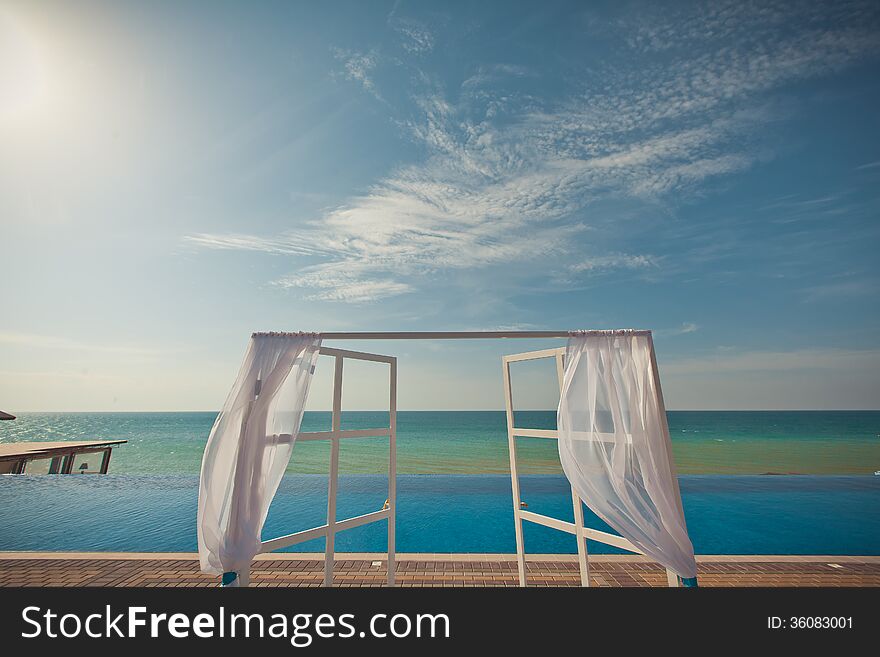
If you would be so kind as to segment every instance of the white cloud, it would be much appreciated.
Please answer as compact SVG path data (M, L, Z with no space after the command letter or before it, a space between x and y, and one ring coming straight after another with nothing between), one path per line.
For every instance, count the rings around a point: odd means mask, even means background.
M160 350L134 345L125 345L109 343L86 343L63 337L47 335L26 333L11 333L5 332L0 334L0 344L9 344L18 347L30 347L45 350L54 350L76 352L89 352L110 354L122 356L135 356L140 357L155 356L165 352Z
M598 256L580 261L570 266L569 269L572 273L589 272L602 272L617 269L638 269L653 268L658 266L657 260L651 256L645 255L611 254L612 255Z
M276 285L286 288L304 288L314 290L304 297L308 300L342 301L356 303L372 302L380 299L405 293L412 289L409 285L387 278L365 278L361 273L356 263L345 262L319 265L302 269L296 274L292 274L275 281Z
M346 79L358 82L365 90L376 98L382 99L372 78L372 73L379 61L378 52L374 50L364 53L335 48L332 53L343 65Z
M720 352L697 358L673 359L660 358L659 367L668 408L777 410L782 409L865 409L877 407L877 391L880 387L880 350L806 348L787 351Z
M435 41L435 37L432 31L423 23L414 19L406 18L400 18L392 16L389 20L390 26L403 37L401 45L406 51L412 54L420 55L428 53L434 49Z
M811 302L830 300L839 300L844 299L848 300L854 297L869 296L875 296L879 288L877 281L865 279L835 282L811 287L804 290L804 301Z
M185 236L183 240L195 245L218 250L234 250L253 251L284 255L329 255L336 252L336 249L330 249L323 246L320 235L308 232L304 235L292 233L275 238L266 238L249 235L234 234L218 235L201 233Z
M671 337L693 333L699 330L701 328L696 323L690 322L684 322L679 327L668 329L660 329L653 332L655 336L662 337Z
M21 382L36 379L40 385L55 384L67 380L71 380L79 384L87 382L92 383L96 382L117 383L125 382L124 377L88 371L53 370L49 371L19 371L1 370L0 375L0 381Z
M766 154L757 146L755 132L778 114L761 94L799 80L833 72L880 49L877 33L860 16L866 5L850 2L850 12L834 9L826 21L814 20L822 8L806 7L802 22L781 6L743 10L738 3L723 3L697 13L658 17L634 30L630 43L637 53L662 50L672 59L642 58L648 65L609 64L597 79L585 78L583 92L555 101L520 97L496 85L505 76L525 74L521 69L482 67L451 95L428 72L406 70L407 80L415 79L415 114L397 120L427 153L421 162L391 171L364 194L357 195L298 232L271 238L240 235L195 235L188 239L202 246L319 257L324 261L276 282L281 286L309 290L315 299L370 300L407 292L419 286L418 277L441 270L478 268L515 262L520 273L529 267L561 281L560 270L573 274L615 269L657 268L659 261L648 256L607 253L583 260L579 253L600 250L590 242L591 208L601 198L684 199L703 190L710 180L746 170ZM377 53L338 52L348 78L359 82L367 92L380 97L371 75L378 62ZM434 37L422 27L392 17L393 25L419 53L434 48ZM786 31L779 28L781 14L789 18Z
M843 372L869 370L880 372L880 350L817 349L803 349L788 351L757 351L733 353L721 352L697 358L690 358L664 361L662 371L664 375L722 374L733 372L780 372L810 370L831 370Z

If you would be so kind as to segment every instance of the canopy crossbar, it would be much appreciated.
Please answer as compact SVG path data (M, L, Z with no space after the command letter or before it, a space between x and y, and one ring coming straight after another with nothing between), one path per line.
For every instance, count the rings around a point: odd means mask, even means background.
M469 331L413 332L327 332L315 333L321 336L322 341L333 340L442 340L465 339L554 339L568 338L572 333L583 334L589 333L606 334L650 335L650 330L632 329L616 329L612 330L578 331L574 332L566 330L512 331ZM276 336L299 335L295 332L255 332L252 336Z

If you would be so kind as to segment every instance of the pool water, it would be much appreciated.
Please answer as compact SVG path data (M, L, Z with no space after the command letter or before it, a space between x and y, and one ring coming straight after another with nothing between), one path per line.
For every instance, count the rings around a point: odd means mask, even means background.
M688 475L679 477L689 532L697 554L781 554L880 555L880 476L756 476ZM196 551L197 475L115 475L98 476L0 476L0 550L71 551ZM510 482L507 475L398 475L397 547L399 552L515 552ZM323 475L286 475L274 500L264 531L264 540L325 523L327 478ZM522 497L533 511L571 521L573 515L568 484L560 475L528 475L521 478ZM348 475L340 477L338 519L380 509L387 495L387 478L377 475ZM387 526L383 521L337 534L337 551L385 551ZM573 553L577 550L572 536L525 522L525 550L532 553ZM323 551L323 538L292 547L297 551ZM607 530L603 523L587 511L586 525ZM613 548L590 542L592 553L618 552Z

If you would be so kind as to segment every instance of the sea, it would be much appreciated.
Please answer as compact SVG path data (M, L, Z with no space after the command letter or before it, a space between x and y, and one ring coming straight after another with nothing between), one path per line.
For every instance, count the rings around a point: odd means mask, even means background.
M669 411L668 420L689 532L698 554L771 554L880 555L880 469L880 411ZM217 413L213 412L167 413L23 413L16 421L0 423L0 441L122 439L128 442L114 450L109 475L0 475L0 550L99 551L194 551L198 476L204 446ZM402 552L511 552L515 551L505 417L504 411L402 411L398 413L398 550ZM329 447L323 443L298 443L264 528L264 540L324 523ZM388 438L343 440L340 456L339 519L380 509L387 495ZM558 463L555 440L520 438L518 444L522 494L530 510L565 519L572 518L570 491ZM385 522L349 530L337 536L338 551L384 551ZM526 548L529 553L575 552L573 537L526 523ZM353 411L343 413L343 429L388 426L387 412ZM554 429L554 411L517 411L516 426ZM305 413L302 431L329 430L330 413L316 411ZM299 551L323 551L321 539L290 548ZM587 524L604 530L603 522L587 511ZM592 552L616 552L614 548L591 543Z

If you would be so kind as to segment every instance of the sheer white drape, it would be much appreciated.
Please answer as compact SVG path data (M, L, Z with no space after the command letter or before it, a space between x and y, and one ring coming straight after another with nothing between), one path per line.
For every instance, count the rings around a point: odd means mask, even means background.
M692 544L688 536L669 450L669 433L653 358L653 345L650 334L630 331L591 332L571 334L565 354L564 377L558 412L559 453L563 469L573 488L594 513L646 554L687 579L697 576Z
M214 425L206 446L201 469L198 511L198 544L202 572L216 574L247 571L261 544L261 532L268 510L288 463L299 428L321 341L318 335L306 334L261 335L251 338L244 361L236 381Z

